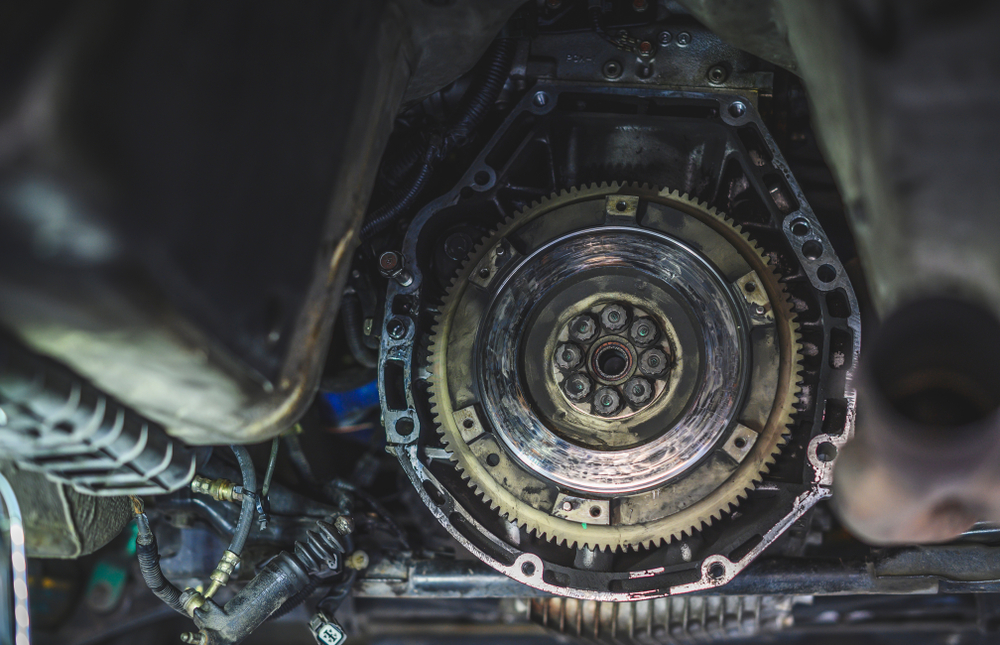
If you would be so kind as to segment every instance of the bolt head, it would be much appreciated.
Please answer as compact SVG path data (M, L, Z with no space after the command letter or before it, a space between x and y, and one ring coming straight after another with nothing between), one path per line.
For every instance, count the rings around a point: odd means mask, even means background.
M536 92L533 98L533 104L537 107L544 107L548 105L550 101L549 95L545 92L540 91Z
M618 412L621 406L621 398L617 390L609 387L602 387L595 392L593 407L597 414L603 416L611 416Z
M573 503L567 500L563 502L562 506L562 510L568 512L573 510Z
M647 402L651 398L653 391L652 385L645 379L641 377L634 377L628 381L624 387L626 397L633 405L640 405Z
M605 329L609 331L616 332L625 328L628 322L628 316L625 308L617 304L612 304L605 307L601 313L601 322Z
M672 34L668 31L661 31L658 37L658 41L661 46L667 46L671 42L672 38Z
M656 377L663 375L669 367L669 363L666 355L661 349L653 348L645 352L640 356L639 363L640 371L647 376Z
M630 339L638 346L644 346L649 345L657 339L658 335L658 330L655 322L648 318L639 318L633 322L629 332Z
M573 401L580 401L584 399L590 394L592 386L590 379L584 373L578 373L569 377L565 382L564 387L568 398Z
M402 259L399 253L392 251L386 251L380 256L379 263L380 271L386 274L391 274L400 268L402 264Z
M355 526L354 519L348 516L341 515L336 518L334 525L337 530L340 534L345 536L353 533Z
M405 337L407 329L406 325L401 319L392 319L387 326L387 331L390 337L396 340L399 340Z
M597 325L593 318L587 315L581 315L572 319L569 324L569 336L573 339L579 342L588 342L596 336L597 330Z
M557 346L555 357L555 363L560 369L569 370L575 369L581 363L583 355L579 347L571 343L565 343Z
M460 231L449 236L444 243L444 251L449 258L455 261L460 261L467 258L474 244L472 238L467 234Z
M677 44L682 47L690 44L692 40L691 34L687 32L682 32L677 35L676 40Z
M740 101L735 101L729 106L728 111L731 117L736 118L740 118L744 116L747 112L747 105Z

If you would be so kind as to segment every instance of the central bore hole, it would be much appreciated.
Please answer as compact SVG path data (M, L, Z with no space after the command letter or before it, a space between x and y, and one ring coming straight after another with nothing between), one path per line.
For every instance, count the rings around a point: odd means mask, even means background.
M614 378L621 376L626 370L629 363L628 356L623 348L612 346L601 351L597 357L597 365L601 373L609 377Z

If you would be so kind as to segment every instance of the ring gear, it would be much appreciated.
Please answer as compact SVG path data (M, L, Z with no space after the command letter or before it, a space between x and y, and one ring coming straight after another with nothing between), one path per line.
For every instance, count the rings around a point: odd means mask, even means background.
M768 258L740 227L714 209L675 191L657 190L644 185L603 184L571 189L541 200L503 223L491 237L479 245L449 288L432 331L429 358L431 408L441 436L457 470L490 508L538 537L574 548L625 550L653 547L697 532L733 510L762 479L782 448L799 393L796 374L801 355L798 328L783 285ZM762 413L767 419L730 477L688 504L681 503L676 511L647 523L590 525L556 516L554 509L542 510L525 497L525 473L541 483L536 474L523 472L516 460L505 454L501 462L523 476L494 478L481 454L486 449L494 461L500 444L489 432L463 432L462 415L469 412L457 408L449 387L449 343L457 310L470 281L498 241L530 222L565 205L598 200L625 194L679 211L709 228L726 240L751 268L764 288L754 295L759 299L762 291L772 306L765 316L774 322L779 357L772 405ZM666 484L683 483L700 465L684 470ZM471 365L453 365L456 378L471 376ZM636 497L649 496L649 491L637 491ZM466 402L457 407L472 409Z

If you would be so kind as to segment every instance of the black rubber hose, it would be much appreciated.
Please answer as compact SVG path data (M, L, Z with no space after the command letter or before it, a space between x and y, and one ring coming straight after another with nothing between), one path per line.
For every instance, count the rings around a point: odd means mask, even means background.
M389 172L393 177L401 177L409 172L413 172L414 177L408 188L400 191L384 205L372 213L362 228L361 241L367 241L386 230L391 224L410 208L431 177L435 163L446 156L453 148L463 146L472 134L481 124L489 110L495 103L509 75L516 47L514 40L504 38L496 40L489 55L489 61L483 74L476 79L463 98L448 128L440 145L429 141L422 150L423 154L414 154L419 148L404 150L400 163L391 165ZM415 173L410 170L416 165Z
M516 47L514 40L503 38L495 42L489 55L489 61L484 72L474 83L465 94L457 110L457 116L448 129L445 142L445 153L454 147L464 145L473 132L481 125L489 110L496 102L510 73Z
M254 495L244 494L243 496L239 520L228 550L238 556L242 552L252 526L256 510ZM249 453L245 447L238 445L231 445L241 471L243 480L242 484L243 490L256 494L257 490L256 472Z
M315 591L320 581L314 577L308 584L297 593L284 602L280 607L267 618L268 622L275 620L285 615L300 605Z
M441 149L438 145L430 144L426 150L420 166L413 181L407 189L401 191L385 204L371 214L363 226L361 233L361 241L367 241L386 230L391 224L410 208L428 182L433 172L433 166L440 156Z
M357 571L353 570L348 570L343 581L335 585L333 585L327 594L318 604L317 608L321 610L329 616L333 616L335 614L349 594L357 577Z
M402 147L402 152L394 156L382 170L380 174L382 179L390 188L395 189L409 176L416 165L424 156L427 143L426 137L421 133L410 138Z
M136 540L136 551L142 576L146 584L154 594L170 607L183 615L187 615L180 600L181 591L165 578L160 567L157 542L149 524L148 517L143 513L139 513L135 518L138 529Z
M356 294L351 293L344 295L340 310L348 348L351 354L360 365L369 368L377 367L378 362L378 354L364 344L363 339L361 300Z

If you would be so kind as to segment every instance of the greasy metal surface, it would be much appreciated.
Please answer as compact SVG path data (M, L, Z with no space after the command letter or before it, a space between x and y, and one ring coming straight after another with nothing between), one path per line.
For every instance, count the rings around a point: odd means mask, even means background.
M721 277L679 241L639 227L633 215L633 229L614 226L579 232L551 241L535 240L539 250L508 271L481 323L474 313L482 310L481 293L464 287L469 274L477 265L474 256L446 299L431 347L431 390L444 440L471 485L506 518L559 543L616 548L655 544L710 523L751 489L778 450L791 414L796 387L790 376L795 353L793 324L779 285L752 242L713 212L674 193L601 186L575 190L543 201L501 229L483 248L494 248L497 239L515 238L536 219L558 218L565 207L577 212L591 203L603 214L606 195L631 195L641 202L685 209L693 218L729 233L728 250L721 246L715 253L732 253L773 278L760 286L782 310L783 345L770 349L779 353L784 387L764 391L770 415L757 427L766 440L749 442L757 457L747 462L731 457L732 448L720 450L730 458L712 457L681 478L675 475L713 449L744 401L740 373L747 368L738 335L745 324L736 313L733 295ZM704 345L696 349L706 362L691 411L660 437L634 448L603 451L572 444L550 431L527 402L531 396L515 376L520 360L530 361L531 347L524 360L518 357L517 337L527 317L521 303L545 301L545 293L568 277L587 275L581 266L598 272L637 268L643 282L681 284L690 307L699 313ZM510 464L491 437L469 445L449 412L453 402L476 400L467 375L474 364L478 374L483 406L497 435L518 462ZM559 493L545 482L553 480L572 491L613 496L612 522L605 526L565 521L553 499ZM471 330L480 330L483 354L475 355ZM625 291L605 294L617 299L635 297ZM559 322L575 315L559 307ZM653 215L642 225L654 228L660 223ZM565 264L554 257L568 248ZM581 415L580 427L587 428L591 418ZM658 411L654 405L647 413L653 419ZM533 277L532 266L545 268ZM746 275L745 263L735 273ZM518 313L504 315L504 306ZM531 471L545 477L534 481ZM523 293L516 287L523 278Z
M527 65L527 74L545 79L627 85L646 85L661 88L697 88L705 90L731 91L735 89L744 89L750 92L755 102L758 92L769 92L773 74L755 58L729 44L698 23L688 20L666 29L659 25L632 27L626 29L632 37L650 42L653 46L652 55L647 57L605 47L602 39L590 30L559 34L545 34L533 40ZM726 71L721 81L710 80L710 71L717 66Z
M479 342L482 352L478 369L484 409L499 437L518 460L529 468L573 490L602 494L631 492L659 485L678 474L707 454L733 417L743 388L743 343L731 298L722 280L702 258L673 239L641 231L610 227L583 231L555 241L523 261L503 283L486 314ZM698 312L703 345L692 351L704 357L704 378L697 385L684 416L660 437L638 446L609 451L584 448L554 434L532 408L523 378L516 378L520 338L526 334L532 298L541 299L567 279L588 272L626 268L637 269L642 279L654 284L682 284L687 306ZM573 418L573 410L561 423L584 426L594 422L590 417ZM628 432L628 427L615 417L604 423L619 424L617 431ZM658 412L655 406L643 415ZM600 294L613 299L618 294Z
M750 565L738 576L727 584L706 589L694 595L723 596L780 595L794 596L926 594L974 592L997 593L1000 589L1000 565L996 546L972 545L947 545L898 549L875 553L867 558L762 558ZM484 563L449 559L422 559L397 556L376 562L358 578L353 591L357 597L396 598L540 598L548 595L509 578Z
M575 599L557 598L535 599L530 603L530 620L570 637L582 637L596 643L653 644L672 645L676 643L697 642L757 637L763 634L777 632L794 625L792 609L797 600L809 602L811 598L798 599L787 596L688 596L622 603L588 602Z
M418 399L412 386L432 376L426 367L412 361L413 336L409 332L402 338L386 340L380 366L380 384L384 386L389 364L398 375L404 400L404 407L383 406L389 442L426 505L458 541L493 568L535 588L562 595L593 599L624 600L656 594L714 589L732 579L818 500L827 496L833 466L818 457L818 442L811 443L807 455L805 492L761 510L772 529L764 531L761 541L741 555L739 560L724 566L721 578L704 569L695 583L669 583L670 574L653 570L631 579L625 572L588 572L588 576L615 583L627 580L637 592L574 588L548 582L549 574L542 567L553 566L556 576L573 572L520 550L531 547L532 539L514 539L507 529L494 533L468 512L463 503L429 471L416 445L420 439L422 422L417 415ZM793 279L804 280L822 292L841 291L849 309L846 319L834 321L836 326L850 330L845 368L829 374L823 367L819 387L810 386L802 402L819 426L828 397L842 401L845 413L841 426L831 428L832 433L818 438L839 446L853 433L854 407L853 374L861 340L856 298L837 259L829 260L836 274L833 282L818 280L819 265L803 254L795 233L788 228L794 218L805 219L811 226L810 232L829 249L829 242L754 109L748 109L747 97L624 88L602 89L600 93L610 100L647 100L652 97L667 101L704 100L719 106L719 120L728 126L752 128L760 134L768 155L764 165L780 172L794 201L792 212L785 215L785 232L795 257L804 267ZM471 167L454 191L430 203L416 218L403 244L402 253L409 258L417 258L422 230L432 221L439 210L456 203L462 186L475 186L474 175L481 170L491 170L484 152ZM579 87L549 85L537 87L512 114L509 122L524 113L543 119L561 105L558 98L568 91L580 98ZM425 267L414 266L414 283L405 288L390 283L388 297L390 302L422 296ZM414 431L396 432L396 420L407 419ZM502 140L506 132L502 127L493 142ZM427 455L441 453L439 448L430 447ZM531 576L520 565L531 563ZM463 528L458 531L453 523L461 521ZM770 490L783 490L790 487L780 485ZM824 315L823 326L830 319Z

